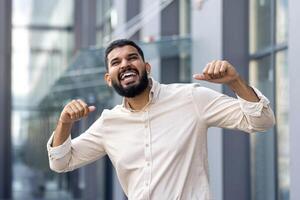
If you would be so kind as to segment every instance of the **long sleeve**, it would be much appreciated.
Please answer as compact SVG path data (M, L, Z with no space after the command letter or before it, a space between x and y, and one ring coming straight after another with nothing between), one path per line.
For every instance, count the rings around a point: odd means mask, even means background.
M208 128L212 126L217 127L232 129L236 129L251 133L254 132L261 132L265 131L270 128L275 124L275 118L268 99L257 89L255 87L254 90L259 98L259 102L250 102L243 99L239 97L233 98L210 89L202 87L194 87L193 95L195 104L200 115L207 124Z
M76 138L71 140L71 135L62 145L55 147L51 146L53 140L54 132L47 143L47 147L50 167L53 170L57 172L62 172L71 171L82 166L90 163L102 157L106 154L103 143L103 139L101 133L99 133L99 128L101 125L98 119L88 130Z

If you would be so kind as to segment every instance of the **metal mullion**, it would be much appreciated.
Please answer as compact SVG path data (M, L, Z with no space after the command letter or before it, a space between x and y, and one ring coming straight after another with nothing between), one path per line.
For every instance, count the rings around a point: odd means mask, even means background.
M69 25L70 26L59 26L47 25L43 24L45 25L40 24L42 25L36 25L32 24L30 25L13 25L12 28L15 29L27 29L31 31L57 31L72 32L74 29L74 27Z
M256 60L261 59L265 57L270 56L272 54L272 50L265 50L267 49L260 51L256 53L249 55L249 59L250 61L252 60Z
M272 47L271 58L271 66L273 69L273 82L274 80L273 89L273 109L275 114L276 112L276 107L277 103L276 96L277 95L276 88L277 83L276 80L276 52L277 54L276 47L277 47L276 42L276 13L276 6L277 0L272 0L271 3L271 43ZM274 172L275 191L275 200L279 200L279 187L278 182L279 184L278 167L278 146L277 127L275 124L274 131L274 150L273 155L274 153L274 168L275 174Z
M250 54L249 59L251 60L255 60L260 59L264 57L269 56L272 54L276 54L278 51L282 51L287 49L288 48L287 43L282 43L284 44L274 45L272 44L271 46L258 51L256 53Z
M12 108L12 87L11 83L12 73L12 64L11 60L12 50L12 31L11 27L12 21L12 2L9 0L2 0L0 3L0 131L0 173L0 199L8 199L12 198L12 186L13 178L12 180L13 170L13 158L12 152L13 147L11 119L12 114L11 106Z

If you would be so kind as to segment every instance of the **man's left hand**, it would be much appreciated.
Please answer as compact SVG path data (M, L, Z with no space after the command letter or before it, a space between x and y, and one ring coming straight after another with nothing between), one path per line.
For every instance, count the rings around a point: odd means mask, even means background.
M233 66L228 62L224 60L215 60L217 61L213 61L207 64L204 69L202 74L194 74L193 77L197 80L203 80L214 83L226 84L230 84L232 82L237 80L239 76L239 75Z

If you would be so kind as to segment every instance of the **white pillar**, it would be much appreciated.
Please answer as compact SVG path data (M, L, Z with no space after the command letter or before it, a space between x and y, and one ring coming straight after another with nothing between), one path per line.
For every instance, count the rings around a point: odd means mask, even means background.
M145 42L147 41L150 42L158 40L160 40L161 30L160 31L161 16L159 11L155 16L152 17L151 21L142 22L144 23L144 25L141 30L140 35L141 40ZM151 75L155 80L160 81L161 66L160 65L160 59L159 57L153 58L150 59L152 60L147 59L147 55L145 55L146 59L151 65ZM153 1L145 0L143 0L141 4L141 12L147 10L153 3Z
M204 2L200 9L193 0L192 9L191 35L193 39L192 60L192 73L202 72L203 69L208 62L213 60L222 58L222 0L218 0L212 1L209 0ZM222 170L223 170L222 157L222 130L218 128L211 128L208 133L208 147L209 157L210 179L210 184L214 199L223 200L223 191L222 186L223 178L222 180L223 175ZM203 82L195 81L200 83L200 84L221 92L222 90L221 85L214 84L210 84Z
M300 92L299 88L300 84L300 80L299 76L300 72L299 62L300 44L299 35L300 37L300 30L299 23L300 15L299 11L300 1L296 0L290 0L288 9L289 13L289 17L288 19L289 25L288 34L289 32L288 45L288 60L290 88L289 116L289 120L290 132L289 130L290 138L290 176L291 180L290 195L291 200L300 200L300 192L299 188L300 184L300 155L299 157L300 147L299 143L300 141L300 131L299 127L300 117Z

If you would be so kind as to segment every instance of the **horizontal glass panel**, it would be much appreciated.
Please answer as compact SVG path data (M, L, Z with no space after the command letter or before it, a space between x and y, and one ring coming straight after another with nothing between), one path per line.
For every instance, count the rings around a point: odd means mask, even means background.
M90 48L81 50L73 59L72 63L69 65L67 70L62 74L59 77L53 85L50 91L44 99L43 103L47 104L51 102L54 107L74 97L79 97L87 100L92 99L96 102L104 105L106 101L110 106L108 99L110 99L113 94L111 88L108 87L102 77L103 77L106 72L104 61L104 48ZM180 56L183 60L180 70L185 73L182 76L181 81L186 82L189 80L190 65L189 58L190 60L191 41L189 37L183 38L179 37L177 38L171 37L173 38L165 38L159 41L148 43L139 43L145 54L146 60L149 60L153 58L168 58L176 56Z

